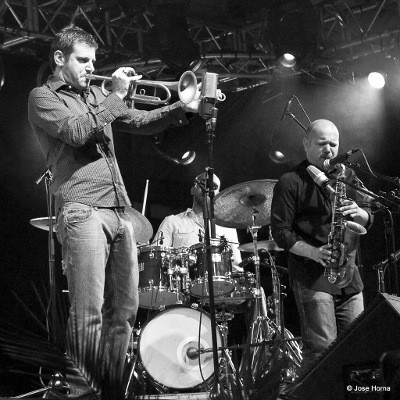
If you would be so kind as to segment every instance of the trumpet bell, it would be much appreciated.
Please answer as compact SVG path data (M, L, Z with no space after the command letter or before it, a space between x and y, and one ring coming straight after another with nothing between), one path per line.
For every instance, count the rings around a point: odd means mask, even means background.
M163 85L170 90L177 92L181 102L187 104L191 102L200 96L200 92L197 87L197 79L195 75L192 71L186 71L180 77L179 81L169 82L162 82ZM137 82L140 83L140 81Z
M194 100L199 97L200 93L197 87L197 80L195 74L191 71L187 71L182 74L178 83L178 94L180 101L186 104L190 103Z

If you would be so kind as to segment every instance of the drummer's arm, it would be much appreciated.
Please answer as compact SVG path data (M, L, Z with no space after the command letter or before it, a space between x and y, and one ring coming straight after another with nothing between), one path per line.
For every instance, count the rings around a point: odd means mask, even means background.
M232 269L235 271L241 271L244 269L238 265L242 262L242 260L241 253L238 247L239 247L239 243L237 234L236 230L232 230L232 235L231 233L227 239L231 242L232 258Z
M238 245L234 244L236 245L232 245L232 266L233 270L237 272L239 271L243 271L243 266L242 268L239 264L243 261L242 260L241 254L238 248Z

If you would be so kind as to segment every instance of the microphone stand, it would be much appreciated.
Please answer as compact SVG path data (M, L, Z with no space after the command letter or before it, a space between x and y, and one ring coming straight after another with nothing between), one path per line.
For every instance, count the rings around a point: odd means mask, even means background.
M56 310L56 286L55 263L54 228L53 219L51 190L50 189L53 175L48 168L45 172L35 183L39 184L43 178L45 181L46 193L47 207L48 225L49 229L48 234L48 256L49 278L49 290L48 319L47 326L49 338L53 335L55 339L55 330L54 326L57 313Z
M57 314L56 301L56 285L55 262L55 251L53 226L52 199L50 189L53 175L48 168L35 182L38 185L44 178L45 182L47 207L49 234L48 232L48 256L49 278L49 301L47 311L46 321L48 333L48 340L53 339L56 345L59 338L55 332L56 325L55 323ZM15 398L23 398L43 393L42 398L48 398L47 395L50 390L58 398L63 395L69 393L70 388L63 374L59 372L55 372L46 386L40 389L36 390L16 396Z
M389 198L388 197L376 194L363 187L345 181L339 178L338 180L359 191L377 200L376 206L387 213L384 219L387 247L391 238L392 245L392 252L387 248L388 257L386 262L378 264L374 267L378 272L378 289L381 293L385 292L384 273L384 267L388 266L389 271L394 271L395 283L395 293L398 297L400 293L399 288L398 272L395 263L395 246L393 228L393 221L392 214L388 207L381 203L388 203L391 205L400 206L400 202L398 203ZM364 170L359 168L357 164L346 162L344 164L356 170ZM390 276L389 273L389 290L392 291ZM386 177L389 181L394 179Z
M296 116L287 109L285 109L282 117L281 120L283 123L284 118L286 115L293 119L305 132L307 132L307 128L302 124ZM311 124L311 121L305 110L297 96L293 95L292 96L289 100L286 107L290 107L290 102L291 104L292 99L296 99L296 100L303 112L307 119L309 124Z
M208 279L209 303L210 311L213 357L214 373L215 377L213 386L210 392L210 399L215 399L222 400L227 398L221 384L219 377L219 366L217 340L217 328L214 295L213 276L213 270L211 246L211 237L216 238L215 225L214 205L213 203L215 191L214 190L213 176L214 172L213 167L213 140L215 133L217 114L218 111L214 104L209 115L206 119L206 127L208 150L208 160L209 166L205 168L206 179L204 188L202 188L204 197L203 206L205 252L205 261ZM209 203L207 200L209 197ZM208 209L208 204L210 205Z

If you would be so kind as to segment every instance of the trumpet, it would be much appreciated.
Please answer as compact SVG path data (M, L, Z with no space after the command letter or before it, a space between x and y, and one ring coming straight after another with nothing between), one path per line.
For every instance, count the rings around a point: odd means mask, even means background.
M168 104L171 98L171 91L177 91L180 101L187 104L198 98L200 94L197 85L197 79L195 75L192 71L186 71L180 77L179 81L173 82L142 80L132 80L127 96L124 100L129 101L135 101L142 104L159 105L164 105ZM112 77L91 74L87 74L86 77L90 80L102 80L101 90L106 97L110 92L106 87L107 82L112 81ZM156 95L156 90L159 89L165 92L165 96L161 98ZM149 87L153 88L154 95L147 94Z

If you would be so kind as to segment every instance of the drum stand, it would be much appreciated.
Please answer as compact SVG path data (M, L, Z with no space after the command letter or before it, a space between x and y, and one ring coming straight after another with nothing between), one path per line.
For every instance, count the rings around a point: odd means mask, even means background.
M233 386L232 388L233 383L238 383L235 379L237 375L237 371L233 362L228 346L228 321L233 319L234 317L231 313L227 312L224 305L221 312L217 314L217 319L219 328L222 335L222 341L223 357L221 361L221 365L220 372L224 380L227 393L234 393ZM243 386L243 382L239 378L240 391ZM235 390L238 390L237 386Z
M268 251L270 260L273 289L272 301L273 303L274 317L272 320L268 315L266 300L264 292L260 284L260 262L258 254L257 241L257 232L260 227L256 225L256 216L258 212L254 207L252 217L253 223L248 229L252 234L254 249L254 259L256 281L255 297L253 319L249 331L249 336L247 341L249 346L246 350L249 354L245 354L242 359L241 370L242 374L248 378L250 374L251 387L254 387L255 383L267 374L272 366L275 357L275 361L283 357L286 362L288 358L291 364L290 369L295 371L300 367L301 361L301 352L296 342L296 339L284 328L282 303L281 300L281 286L274 259ZM293 376L293 372L289 371L288 374ZM281 366L285 365L282 361Z
M285 380L290 381L294 381L297 377L297 372L301 366L302 360L301 350L297 342L298 338L294 338L292 334L285 328L284 323L283 302L281 301L282 297L280 278L275 264L275 260L268 250L269 261L271 266L272 282L273 290L272 299L275 321L270 320L270 324L273 331L279 332L281 340L281 347L280 349L285 359Z
M253 208L252 219L252 225L248 227L253 239L253 250L254 254L253 258L255 269L256 284L255 293L253 318L251 324L247 341L251 346L271 339L271 330L267 313L265 295L260 285L260 261L258 253L257 240L258 231L261 227L256 225L256 216L258 212L254 206ZM268 362L265 358L265 350L263 345L249 348L250 356L250 360L245 353L243 356L241 370L244 371L248 371L251 375L253 383L261 371L265 371ZM243 362L248 364L249 360L251 365L243 365Z

